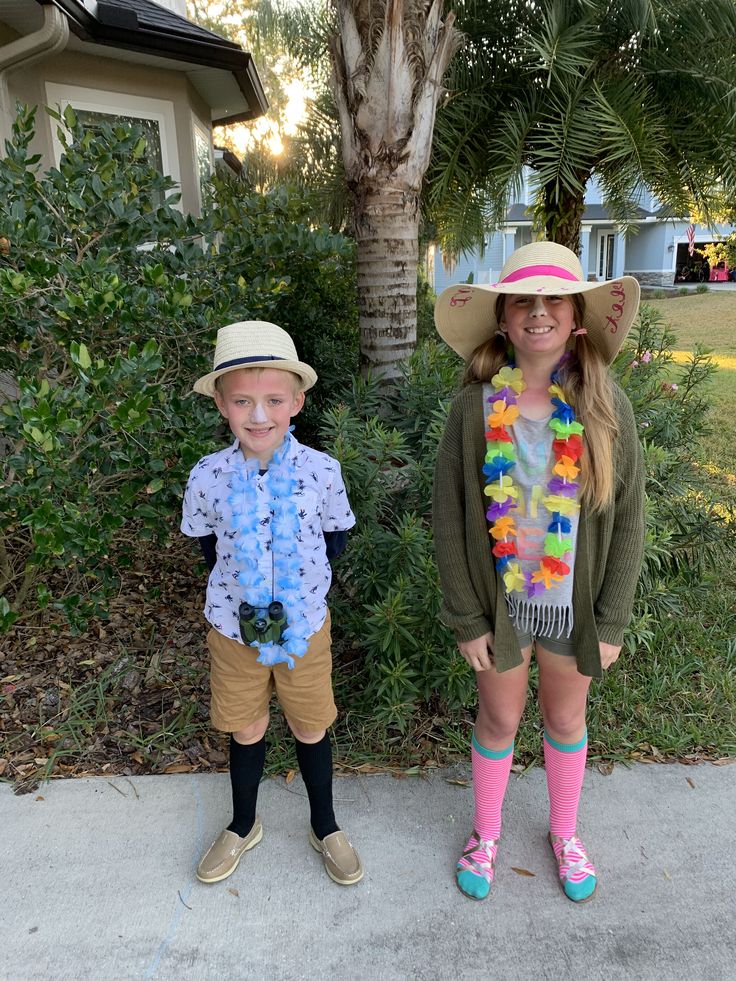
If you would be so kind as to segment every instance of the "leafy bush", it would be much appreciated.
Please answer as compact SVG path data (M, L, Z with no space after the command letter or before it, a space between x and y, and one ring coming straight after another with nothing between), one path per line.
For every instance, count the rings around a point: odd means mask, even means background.
M382 725L405 731L416 707L434 700L439 691L444 711L460 708L473 699L473 680L467 666L455 656L451 635L439 620L440 592L430 530L431 490L436 453L447 409L458 383L458 358L444 346L432 341L419 348L405 369L403 382L393 395L381 390L381 419L374 413L376 388L370 380L357 382L348 400L325 414L322 435L340 461L358 522L351 536L349 552L337 565L338 587L331 596L335 620L348 648L360 649L360 678L346 692L355 710L365 712Z
M3 357L0 390L5 502L0 521L0 629L49 605L61 609L76 627L104 607L107 596L147 539L166 549L177 526L183 482L196 459L228 438L212 402L190 394L192 381L210 368L216 328L239 319L272 319L292 332L302 357L318 364L322 378L312 415L312 429L322 401L341 391L359 362L352 243L309 225L310 201L283 189L260 198L233 182L215 181L209 211L199 220L181 215L171 182L143 163L145 144L139 130L107 125L95 136L78 125L70 109L58 123L65 149L59 168L40 174L38 157L30 154L35 112L25 110L16 119L13 141L0 165L0 298L3 306L0 340Z
M643 304L629 342L613 366L633 405L645 452L647 504L647 531L645 552L634 620L626 642L632 651L638 644L648 648L657 621L682 611L684 603L707 585L707 572L735 546L733 526L723 505L714 496L701 453L709 428L708 383L716 368L706 351L699 347L685 363L674 367L671 350L675 338L654 308Z

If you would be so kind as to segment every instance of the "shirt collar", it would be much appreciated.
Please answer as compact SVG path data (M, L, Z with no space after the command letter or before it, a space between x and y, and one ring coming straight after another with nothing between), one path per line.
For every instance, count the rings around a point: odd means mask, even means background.
M222 467L222 472L233 472L243 464L248 469L256 470L260 469L259 461L255 459L247 460L242 454L239 440L237 436L229 449L225 451ZM290 441L292 457L297 456L301 457L304 449L291 432L287 432L285 439ZM297 463L301 463L301 459Z

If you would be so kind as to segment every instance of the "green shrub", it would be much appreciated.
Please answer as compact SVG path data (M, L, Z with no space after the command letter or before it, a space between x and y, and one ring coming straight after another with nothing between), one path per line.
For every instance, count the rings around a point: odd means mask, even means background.
M1 351L0 395L5 497L0 522L0 629L49 605L62 610L77 628L92 614L104 612L106 599L147 539L164 549L175 539L184 480L196 459L230 439L212 402L190 393L193 379L210 369L216 328L236 320L271 319L293 332L302 357L317 364L321 378L310 414L300 417L300 432L313 426L324 401L343 391L359 360L352 243L309 225L310 201L285 189L260 197L231 181L214 182L210 210L199 221L180 214L171 182L146 165L141 131L107 125L95 136L78 125L70 109L58 123L65 150L59 167L43 174L30 150L35 112L25 110L16 119L13 141L0 165L0 237L9 243L0 253Z
M434 308L436 297L432 288L420 272L417 287L417 344L421 345L424 341L437 338L434 317Z
M707 587L707 572L735 545L732 522L714 492L702 460L702 450L710 425L709 416L708 383L716 368L706 351L698 347L687 362L674 368L671 351L675 338L655 309L643 303L629 342L613 366L633 405L644 449L647 478L647 532L644 558L634 622L626 641L632 651L637 645L649 649L654 626L664 618L681 612L685 603Z
M349 649L360 649L360 676L346 691L352 705L382 725L406 731L416 707L438 697L444 711L462 708L474 699L473 677L465 662L457 658L450 633L439 621L440 589L431 540L431 492L435 458L449 403L458 386L458 358L444 345L431 340L418 349L405 370L403 382L392 396L382 392L382 416L376 417L372 382L358 382L346 404L325 413L322 436L340 461L357 520L348 551L337 567L337 588L331 595L335 621Z
M699 294L708 293L709 289L708 285L704 283L700 283L695 287L695 292Z

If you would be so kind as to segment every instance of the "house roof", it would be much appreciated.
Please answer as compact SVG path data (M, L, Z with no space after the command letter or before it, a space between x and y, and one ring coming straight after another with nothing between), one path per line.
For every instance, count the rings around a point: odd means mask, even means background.
M616 221L604 204L586 204L582 218L582 222L607 222L612 224ZM532 214L527 205L518 203L511 206L506 212L506 223L511 224L531 223L533 219ZM635 210L635 216L633 220L643 220L652 216L652 212L637 206Z
M248 121L264 114L268 105L253 58L237 44L202 27L151 0L37 0L42 6L54 5L67 16L71 31L83 41L198 67L189 78L205 100L214 110L212 125Z

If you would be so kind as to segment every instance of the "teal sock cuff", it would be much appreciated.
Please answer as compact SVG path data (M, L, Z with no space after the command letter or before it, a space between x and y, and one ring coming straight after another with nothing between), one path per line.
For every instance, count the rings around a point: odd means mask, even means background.
M479 754L488 759L499 760L503 759L513 753L514 747L514 741L510 746L505 749L497 751L489 749L481 745L477 740L475 733L473 731L472 741L472 745Z
M571 753L577 752L581 750L586 746L588 737L587 728L584 735L580 741L572 744L563 744L551 738L545 729L544 738L551 746L559 751Z

